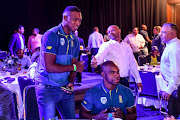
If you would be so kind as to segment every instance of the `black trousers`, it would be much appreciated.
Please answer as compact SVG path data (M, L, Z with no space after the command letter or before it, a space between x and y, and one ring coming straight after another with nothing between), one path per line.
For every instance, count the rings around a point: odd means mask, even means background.
M119 84L120 82L120 84L125 86L128 87L129 87L128 78L129 77L121 77L120 80Z
M95 56L98 52L99 48L92 48L91 51L91 61L92 59L93 54ZM91 68L91 69L92 74L95 70L95 68ZM97 68L100 73L100 66L97 67Z
M138 64L138 57L143 54L142 53L141 51L139 52L137 52L133 53L135 58Z
M179 85L178 90L174 90L169 99L168 104L168 114L171 115L172 115L177 119L180 114L180 87Z

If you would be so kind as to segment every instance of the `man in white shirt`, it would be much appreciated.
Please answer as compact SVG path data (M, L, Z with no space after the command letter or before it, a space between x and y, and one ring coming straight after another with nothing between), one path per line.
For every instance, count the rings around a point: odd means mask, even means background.
M32 53L32 55L35 51L35 49L41 46L41 40L42 36L43 35L39 34L39 29L38 28L34 28L32 34L34 35L29 36L28 43L28 48Z
M20 48L17 52L17 55L19 59L18 60L18 64L21 64L22 67L27 69L28 68L29 68L32 63L30 57L26 55L24 55L24 51L21 49Z
M121 31L118 26L114 25L112 25L108 27L108 34L110 39L108 42L104 42L100 47L98 52L96 56L94 57L93 58L91 62L92 67L98 67L96 66L102 63L103 63L104 59L107 60L112 61L117 65L120 70L120 72L121 78L120 83L128 87L129 86L128 81L129 72L131 72L134 77L136 82L138 86L138 88L142 88L142 82L137 68L137 64L133 55L132 49L131 48L127 43L123 42L121 42L121 35L120 37Z
M180 41L177 37L178 28L175 24L171 23L164 23L161 29L161 38L162 42L166 43L166 46L162 55L161 60L161 72L164 79L168 84L167 88L163 91L161 96L163 99L168 101L168 111L169 115L173 115L176 119L180 114Z
M98 27L94 27L93 29L93 33L90 34L88 40L88 49L92 52L90 53L94 55L97 54L98 50L100 46L103 42L103 37L101 33L99 33L99 31Z
M138 56L142 54L140 49L144 47L145 43L145 40L141 34L137 34L139 33L139 31L137 27L135 27L132 32L132 34L128 34L124 39L123 41L129 44L131 47L133 51L133 53L138 63Z
M99 48L103 42L103 37L101 33L99 33L99 31L98 27L94 27L93 30L94 32L89 35L88 42L88 48L91 53L91 55L96 55L98 52ZM92 67L91 71L94 72L94 70ZM100 69L100 67L97 68Z

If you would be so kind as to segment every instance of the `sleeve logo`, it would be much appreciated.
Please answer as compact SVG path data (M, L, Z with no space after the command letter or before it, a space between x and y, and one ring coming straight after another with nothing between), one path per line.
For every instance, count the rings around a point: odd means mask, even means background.
M48 46L45 48L51 50L52 46Z

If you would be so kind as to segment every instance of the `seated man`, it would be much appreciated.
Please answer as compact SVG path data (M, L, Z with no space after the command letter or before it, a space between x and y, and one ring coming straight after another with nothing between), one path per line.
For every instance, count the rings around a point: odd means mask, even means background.
M158 62L160 62L160 53L158 51L158 47L156 46L152 46L152 47L151 51L153 51L146 56L139 61L139 65L142 65L148 63L151 65L158 65Z
M21 49L20 48L17 52L18 60L18 64L22 64L20 65L24 68L29 68L32 63L30 57L25 55L24 56L24 51Z
M103 77L103 82L94 87L86 92L84 99L81 105L80 112L80 116L81 118L94 119L107 119L108 115L107 110L108 107L113 107L115 111L116 112L112 112L114 118L121 118L131 120L133 120L137 118L136 113L136 108L134 104L134 100L133 95L130 89L120 84L119 85L120 76L118 67L111 61L107 61L103 63L101 67L102 71L101 74ZM125 112L126 110L126 114Z

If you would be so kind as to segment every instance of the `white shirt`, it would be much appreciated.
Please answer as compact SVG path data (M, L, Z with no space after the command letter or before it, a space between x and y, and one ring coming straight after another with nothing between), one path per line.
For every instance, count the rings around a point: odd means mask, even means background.
M133 52L138 52L141 50L139 49L142 45L143 48L145 44L145 40L141 34L137 34L136 36L133 34L128 34L124 39L123 41L129 44L132 48Z
M24 41L21 35L19 34L18 33L21 43L21 49L24 50Z
M88 48L90 49L95 48L99 48L100 46L103 42L103 38L102 34L96 31L95 31L89 35L88 42Z
M25 56L24 54L22 59L18 59L18 63L22 65L22 67L28 66L29 68L32 63L30 57L26 55Z
M136 83L141 83L141 79L139 75L138 69L137 68L137 64L134 57L132 50L128 44L124 42L119 43L118 41L113 40L109 39L111 40L107 42L105 42L101 45L97 54L95 57L98 65L102 63L103 63L104 59L107 60L113 61L118 67L120 71L120 77L125 77L129 76L129 72L131 72L133 75L135 79Z
M180 41L177 37L171 40L167 43L161 58L161 72L163 76L163 77L169 84L165 91L169 94L171 95L173 91L177 89L177 88L180 84Z

